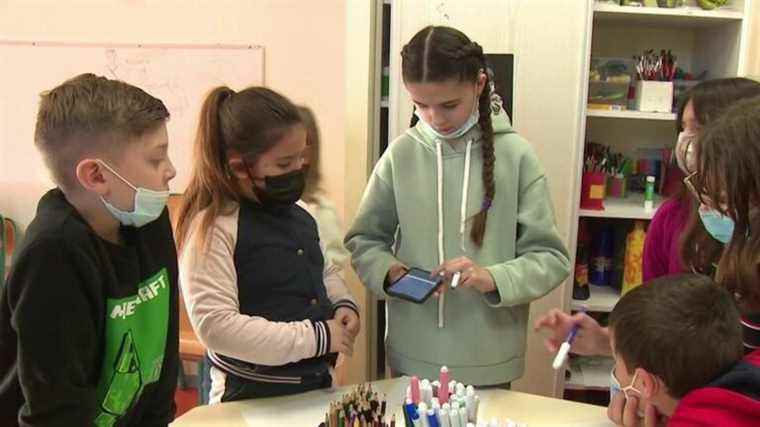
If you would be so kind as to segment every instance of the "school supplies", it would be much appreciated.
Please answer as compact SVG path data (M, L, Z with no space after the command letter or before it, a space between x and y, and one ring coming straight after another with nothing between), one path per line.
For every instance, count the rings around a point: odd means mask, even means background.
M325 416L325 421L319 424L320 427L395 427L395 416L386 417L387 403L385 396L372 389L371 385L366 385L362 384L357 386L352 392L343 395L340 400L330 403L329 409Z
M626 242L625 265L622 293L623 295L638 286L643 282L643 268L642 261L645 238L646 238L646 227L644 221L636 221L633 230L628 234Z
M402 409L407 426L420 427L453 427L460 426L465 427L470 423L478 423L477 417L480 399L473 386L467 386L450 379L449 370L442 366L439 379L432 382L426 379L419 380L416 376L412 378L406 392L406 399ZM418 392L420 399L415 399ZM419 387L419 392L415 390Z
M675 76L677 68L677 57L673 55L671 50L662 50L657 54L651 49L644 52L643 56L633 56L636 63L636 71L639 80L646 81L672 81Z
M572 344L579 330L579 324L574 324L565 341L561 345L553 362L552 366L554 370L558 370L564 365L566 361ZM585 313L586 310L585 307L580 310L581 313Z
M644 204L645 210L650 211L654 210L654 195L655 177L650 175L646 177L645 196L644 200Z

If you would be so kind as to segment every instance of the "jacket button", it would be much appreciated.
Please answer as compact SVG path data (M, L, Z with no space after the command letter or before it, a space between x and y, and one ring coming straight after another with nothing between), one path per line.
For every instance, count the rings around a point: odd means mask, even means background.
M318 301L316 300L318 299L311 299L311 302L310 300L311 305L316 305Z
M304 250L302 249L298 249L297 251L297 255L300 256L302 256L304 254Z

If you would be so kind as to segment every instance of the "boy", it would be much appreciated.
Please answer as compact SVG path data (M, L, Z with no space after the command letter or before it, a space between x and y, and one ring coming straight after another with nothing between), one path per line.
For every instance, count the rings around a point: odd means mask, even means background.
M760 420L760 351L756 351L743 358L742 333L737 309L731 295L704 276L687 274L659 278L626 294L617 304L610 316L611 341L615 363L614 374L623 392L616 395L612 406L621 406L628 399L622 420L613 420L627 426L656 426L659 416L669 417L667 426L757 426ZM645 408L643 420L636 413L638 407Z
M0 299L0 426L166 426L174 417L173 397L178 373L178 316L176 251L165 205L168 194L168 183L176 173L167 155L166 121L170 115L162 102L132 85L84 73L41 95L34 139L58 187L43 195Z

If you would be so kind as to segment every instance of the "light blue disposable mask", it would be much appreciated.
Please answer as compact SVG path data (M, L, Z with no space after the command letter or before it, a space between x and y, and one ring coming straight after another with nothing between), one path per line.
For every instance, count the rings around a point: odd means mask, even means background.
M733 235L735 226L734 222L730 217L723 215L719 212L713 209L703 207L702 206L699 210L700 219L710 235L720 242L725 244L729 243Z
M107 201L101 195L101 199L108 211L123 225L128 226L141 227L157 219L162 213L165 207L170 194L170 190L162 191L157 191L135 186L119 174L110 166L102 160L97 160L101 164L135 191L134 202L134 210L131 212L122 211Z
M443 134L434 129L434 127L425 121L420 113L416 109L414 113L419 119L423 127L425 132L436 138L444 140L451 140L460 138L463 136L478 123L479 119L478 99L475 99L473 111L464 124L455 130L446 134Z

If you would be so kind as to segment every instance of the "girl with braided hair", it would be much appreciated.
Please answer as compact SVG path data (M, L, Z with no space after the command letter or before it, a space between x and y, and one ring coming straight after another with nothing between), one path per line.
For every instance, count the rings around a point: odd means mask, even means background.
M373 171L353 225L345 239L354 267L365 285L377 295L386 298L388 311L387 354L393 373L434 377L442 365L448 366L454 378L477 386L506 385L523 374L527 323L530 302L550 292L570 274L568 255L557 231L546 178L532 147L512 129L503 108L493 108L485 57L481 47L455 28L429 26L418 32L402 50L402 78L416 108L412 127L390 145ZM403 275L409 267L419 267L446 278L440 294L420 305L387 296L385 288ZM458 288L445 292L456 272L460 278Z

